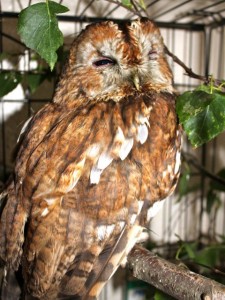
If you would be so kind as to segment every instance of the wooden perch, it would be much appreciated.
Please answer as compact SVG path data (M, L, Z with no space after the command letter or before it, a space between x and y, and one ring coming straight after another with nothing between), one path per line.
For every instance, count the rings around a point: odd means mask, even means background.
M172 263L139 246L135 246L128 257L128 267L132 272L133 276L150 284L169 295L170 295L176 299L207 300L225 300L225 286L215 281L202 276L178 265Z

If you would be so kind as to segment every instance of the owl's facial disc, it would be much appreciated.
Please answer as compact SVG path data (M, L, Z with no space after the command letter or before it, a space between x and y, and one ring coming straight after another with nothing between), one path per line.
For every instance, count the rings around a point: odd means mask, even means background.
M74 95L86 95L87 98L96 100L107 99L112 99L112 95L118 101L123 98L122 94L137 92L141 93L153 90L163 90L173 92L172 81L172 75L164 54L164 46L162 37L157 27L150 20L135 20L122 25L110 22L97 23L86 28L80 35L75 43L76 47L72 48L69 67L71 71L71 80L69 82L68 90L73 91Z

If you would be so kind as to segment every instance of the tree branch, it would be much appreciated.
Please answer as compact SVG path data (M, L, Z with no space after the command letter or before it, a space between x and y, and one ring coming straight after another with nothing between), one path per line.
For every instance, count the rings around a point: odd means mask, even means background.
M197 79L198 79L205 82L205 83L209 83L209 79L207 77L194 73L191 68L189 68L176 56L171 52L169 50L166 45L164 45L165 53L171 57L175 63L179 64L186 72L186 74L190 77Z
M186 75L190 76L189 77L197 79L202 81L206 84L208 85L210 82L212 76L204 76L194 73L191 68L187 67L181 60L168 49L166 45L164 45L164 49L166 54L170 56L173 60L173 61L179 65L186 71ZM213 78L213 82L216 87L220 86L223 82L224 84L224 80L214 79ZM225 88L223 87L221 87L221 91L224 92Z
M178 265L173 264L145 249L139 246L135 246L128 257L128 267L132 272L133 276L150 284L169 295L170 295L176 299L211 300L220 300L225 299L225 286L212 280L190 271L187 269Z

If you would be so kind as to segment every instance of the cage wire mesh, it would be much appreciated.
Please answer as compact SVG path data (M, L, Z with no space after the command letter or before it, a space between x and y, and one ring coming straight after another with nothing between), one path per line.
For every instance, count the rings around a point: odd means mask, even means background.
M157 23L160 28L167 48L196 73L204 75L213 74L215 78L225 79L225 48L224 43L225 35L224 31L225 21L225 1L202 1L198 0L178 1L161 0L153 1L145 0L148 16ZM225 165L224 160L225 134L220 134L217 138L199 149L195 150L191 149L189 143L185 142L183 148L184 152L196 156L199 164L192 174L192 182L199 184L196 192L186 194L179 203L177 193L167 200L162 210L152 221L150 231L150 238L157 244L159 249L177 242L179 238L188 242L205 235L225 235L225 217L224 193L220 192L220 206L213 214L206 213L206 191L210 179L202 172L198 173L200 166L213 173L218 172ZM2 183L6 180L13 168L12 153L22 126L27 119L42 106L51 100L60 70L58 65L52 75L49 71L47 76L36 90L31 91L27 84L19 85L11 92L1 99L0 108L0 179ZM0 66L1 70L19 70L24 73L31 74L42 74L45 70L46 66L37 56L20 42L16 29L18 13L23 8L39 1L10 0L1 2L0 23L0 51L1 55ZM136 18L134 14L113 1L74 1L64 0L59 2L68 7L70 11L58 17L59 21L59 26L64 35L65 40L63 54L67 51L75 36L89 23L103 20L114 19L118 20ZM173 71L175 88L180 92L193 89L201 82L184 74L184 70L169 57L169 62ZM103 292L100 299L143 299L141 294L136 294L132 291L124 293L121 288L114 290L111 283ZM118 275L120 279L116 281L125 281L124 275ZM62 66L64 59L62 54L61 61ZM117 287L117 282L112 284Z

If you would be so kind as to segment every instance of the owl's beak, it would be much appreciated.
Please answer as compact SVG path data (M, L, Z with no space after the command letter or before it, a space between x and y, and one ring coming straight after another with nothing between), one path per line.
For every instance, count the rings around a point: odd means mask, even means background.
M133 78L132 82L133 81L135 87L139 92L140 88L140 82L139 78L137 74L134 74Z

